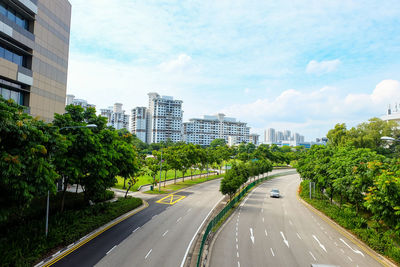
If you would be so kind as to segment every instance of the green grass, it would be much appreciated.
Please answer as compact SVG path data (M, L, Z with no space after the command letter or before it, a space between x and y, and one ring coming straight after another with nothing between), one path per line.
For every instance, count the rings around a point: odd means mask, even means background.
M139 187L143 185L150 184L153 182L153 177L146 175L144 176L139 177L138 182L129 190L132 191L137 191ZM117 177L117 182L114 186L114 187L119 189L123 189L124 179L121 177ZM175 171L170 169L167 173L167 180L172 179L174 179L175 175ZM161 177L161 181L164 181L165 177L165 171L162 171ZM181 171L177 171L177 179L182 177L182 173ZM194 170L193 172L193 176L201 173L199 170ZM191 175L191 171L187 171L185 176L187 176ZM156 179L159 179L159 171L157 175L156 174ZM206 174L206 171L201 172ZM190 177L187 178L190 179Z
M190 178L185 178L185 182L178 182L175 184L171 184L167 185L164 187L162 183L161 187L161 191L158 191L158 186L156 187L154 191L147 191L144 193L155 194L164 194L169 193L194 185L208 181L216 179L223 177L223 175L211 175L208 177L196 178L192 180Z
M93 206L83 206L78 210L68 210L61 213L50 214L49 221L49 233L46 239L44 229L45 224L44 215L39 219L22 220L18 223L3 225L0 228L0 250L1 266L32 266L39 261L55 252L59 249L66 246L121 215L142 205L142 200L137 198L122 198L117 201L112 203L108 202L104 203L100 203Z

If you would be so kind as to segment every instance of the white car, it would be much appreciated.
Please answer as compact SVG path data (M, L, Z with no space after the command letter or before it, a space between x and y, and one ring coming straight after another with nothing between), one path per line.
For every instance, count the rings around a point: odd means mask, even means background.
M273 198L278 198L280 197L280 193L278 189L272 189L270 193L270 197Z

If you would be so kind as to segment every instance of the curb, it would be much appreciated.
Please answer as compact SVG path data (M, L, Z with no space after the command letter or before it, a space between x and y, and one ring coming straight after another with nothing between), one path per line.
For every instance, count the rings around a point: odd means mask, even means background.
M378 262L384 266L394 267L398 266L392 262L388 259L371 248L348 230L341 226L322 212L315 208L310 204L301 198L297 190L296 194L299 201L306 207L315 214L319 216L320 218L326 222L334 229L340 234L347 238L349 240Z
M33 267L45 267L50 266L74 251L88 242L101 234L119 223L125 220L148 207L150 205L146 201L142 199L142 205L139 207L131 211L120 216L108 223L95 230L81 238L75 242L60 250L51 256L38 263Z

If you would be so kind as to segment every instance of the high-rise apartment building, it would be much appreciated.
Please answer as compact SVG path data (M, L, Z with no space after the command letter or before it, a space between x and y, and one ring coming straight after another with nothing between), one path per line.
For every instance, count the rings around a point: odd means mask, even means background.
M215 139L219 138L224 139L228 143L237 144L242 142L249 143L249 133L250 129L247 125L247 123L239 122L234 118L225 117L225 114L218 114L214 116L210 116L206 115L201 119L194 118L189 120L189 122L185 122L183 126L184 130L184 141L195 144L204 145L208 145Z
M174 100L172 96L161 96L156 93L149 93L149 104L147 122L147 143L159 143L163 141L167 141L169 139L173 142L178 142L182 140L182 122L183 116L182 105L183 101L179 100Z
M25 111L46 121L51 121L55 113L64 113L66 92L69 46L70 33L71 5L67 0L0 0L0 94L7 99L12 99L16 102L27 107Z
M253 133L254 134L249 134L249 143L251 143L257 146L259 143L259 137L260 135Z
M272 143L276 142L276 133L274 128L270 128L266 130L264 136L265 137L264 140L266 143Z
M147 129L147 122L148 118L147 109L146 107L137 107L131 110L131 132L135 134L140 140L146 143L147 143L147 133L146 135Z
M123 129L129 129L129 115L126 115L124 110L122 110L122 104L120 103L115 103L113 107L110 107L106 109L101 109L101 116L106 117L108 122L106 126L113 126L114 128L118 130Z
M82 99L78 99L74 97L76 96L69 94L67 94L66 97L66 105L70 105L71 104L76 106L80 106L85 109L89 107L93 107L95 108L96 106L92 104L89 104L86 100Z

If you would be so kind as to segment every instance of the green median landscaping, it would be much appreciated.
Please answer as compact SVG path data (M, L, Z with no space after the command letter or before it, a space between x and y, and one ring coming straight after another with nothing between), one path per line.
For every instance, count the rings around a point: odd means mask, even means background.
M96 204L92 206L86 205L81 194L68 193L66 205L69 209L62 212L51 210L49 218L49 230L47 238L45 235L45 216L44 207L40 209L36 209L37 212L29 212L17 221L9 221L0 225L0 250L1 266L31 266L37 263L56 252L60 249L78 240L82 237L118 217L142 205L142 200L137 198L121 198L114 202L105 202ZM51 204L58 207L60 198L58 195L51 198ZM46 203L42 200L38 200L38 203Z

